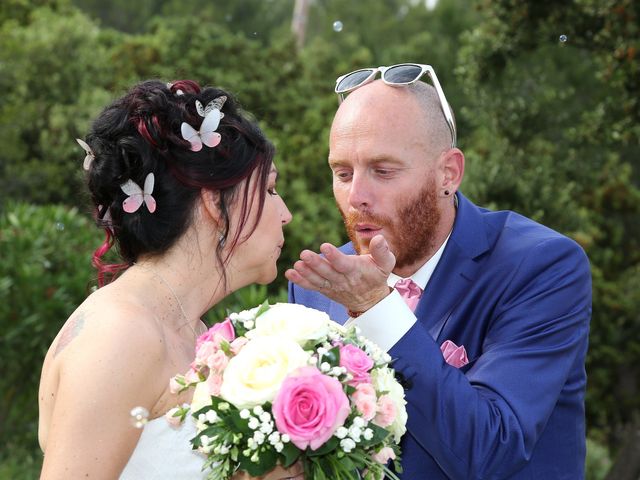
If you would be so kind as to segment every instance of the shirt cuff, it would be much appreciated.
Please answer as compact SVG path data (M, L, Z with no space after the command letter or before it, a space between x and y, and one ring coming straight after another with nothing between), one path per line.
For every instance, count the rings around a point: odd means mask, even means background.
M417 319L415 315L407 305L398 292L394 289L389 295L358 317L349 320L346 325L355 325L359 327L362 335L374 342L385 351L389 351L405 334L415 323Z

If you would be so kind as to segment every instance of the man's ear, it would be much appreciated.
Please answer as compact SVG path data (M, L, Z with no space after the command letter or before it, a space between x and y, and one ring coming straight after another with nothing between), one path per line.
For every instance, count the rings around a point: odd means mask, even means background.
M220 223L221 217L221 212L219 206L220 199L220 195L219 191L213 191L208 189L202 188L200 192L200 197L202 208L202 213L210 218L216 224Z
M441 160L442 182L441 186L442 190L448 191L451 195L457 191L462 181L464 175L465 161L463 152L457 148L453 148L445 152Z

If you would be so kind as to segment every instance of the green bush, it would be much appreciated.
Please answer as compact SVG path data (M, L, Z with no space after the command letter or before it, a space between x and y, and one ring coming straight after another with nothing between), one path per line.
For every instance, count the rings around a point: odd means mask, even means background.
M64 322L90 290L94 273L90 261L91 252L101 243L100 234L77 209L61 206L38 207L24 204L8 205L0 220L0 329L3 333L0 342L4 367L0 382L0 424L4 425L0 444L9 441L31 445L35 443L37 424L37 390L42 362L49 345Z

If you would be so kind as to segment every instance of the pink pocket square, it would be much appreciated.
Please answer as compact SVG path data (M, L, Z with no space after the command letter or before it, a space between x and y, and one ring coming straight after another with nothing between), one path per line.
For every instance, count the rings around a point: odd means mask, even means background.
M458 346L450 340L445 340L447 341L443 342L440 348L443 354L445 361L450 365L454 367L459 368L469 363L466 351L464 346Z

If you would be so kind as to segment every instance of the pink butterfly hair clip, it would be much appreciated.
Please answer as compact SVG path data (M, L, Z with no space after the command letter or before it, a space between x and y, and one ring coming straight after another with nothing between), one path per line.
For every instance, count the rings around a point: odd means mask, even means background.
M77 143L82 147L86 154L83 164L84 170L88 171L90 167L92 162L96 158L90 146L82 139L76 138Z
M131 179L119 186L125 194L129 195L122 203L123 210L128 213L133 213L137 211L144 202L145 205L150 213L154 213L156 209L156 201L152 195L154 187L154 173L150 173L145 177L144 189L140 188L140 186Z
M190 150L196 152L202 149L203 144L211 148L217 146L221 140L221 135L215 130L218 128L220 121L225 115L220 111L227 98L226 96L221 96L208 103L206 107L203 107L201 102L197 100L195 101L197 113L204 118L199 131L195 130L192 126L185 122L181 123L181 131L182 137L190 143Z

